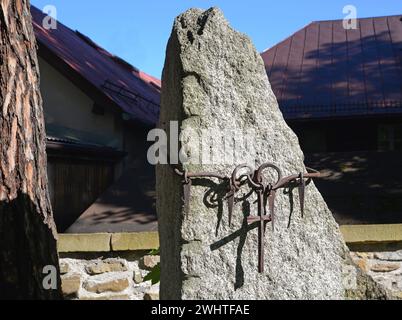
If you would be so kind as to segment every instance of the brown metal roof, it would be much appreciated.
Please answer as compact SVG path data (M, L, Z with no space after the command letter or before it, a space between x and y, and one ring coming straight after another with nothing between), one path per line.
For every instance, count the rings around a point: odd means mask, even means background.
M278 44L262 53L266 68L273 90L276 95L285 118L345 116L394 112L402 113L402 15L382 17L358 19L358 28L353 30L343 29L343 20L313 22Z
M43 54L50 59L54 67L63 72L68 74L69 78L74 81L88 94L94 91L106 102L117 106L137 120L148 125L155 125L159 116L160 94L161 81L137 69L118 57L113 55L97 45L90 39L84 35L67 27L61 23L57 22L57 29L47 30L41 25L45 15L35 7L31 6L34 30L39 46L39 55Z

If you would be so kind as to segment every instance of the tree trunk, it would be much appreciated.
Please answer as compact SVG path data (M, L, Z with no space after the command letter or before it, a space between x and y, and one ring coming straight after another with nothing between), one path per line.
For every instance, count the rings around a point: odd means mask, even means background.
M39 87L39 74L36 50L36 43L31 20L29 0L0 0L0 166L0 299L51 299L60 298L60 282L56 241L57 234L48 195L47 183L44 118ZM44 273L44 266L54 266L57 271L54 275L57 282L57 290L47 289L43 284L45 277L50 273Z

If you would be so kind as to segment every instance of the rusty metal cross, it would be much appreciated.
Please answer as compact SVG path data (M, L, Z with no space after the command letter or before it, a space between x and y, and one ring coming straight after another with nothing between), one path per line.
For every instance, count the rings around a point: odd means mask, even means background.
M278 167L271 163L264 163L255 171L245 164L237 166L230 177L213 172L206 172L190 173L185 170L184 171L178 168L174 168L175 173L182 177L183 185L183 203L185 208L185 212L188 213L191 193L192 179L199 178L214 178L224 181L229 181L229 190L224 199L227 200L229 212L229 225L231 225L233 211L235 200L235 194L239 191L242 184L242 177L246 176L249 184L251 188L257 195L258 215L252 215L247 217L247 223L250 225L258 222L258 269L259 273L264 273L264 245L266 226L268 222L272 222L272 230L275 231L275 200L277 190L283 188L290 188L297 187L299 192L300 207L302 218L304 215L304 204L305 188L312 178L318 178L323 176L318 171L308 168L306 173L302 173L292 175L282 178L282 172ZM264 183L263 172L268 169L273 169L277 174L277 181L274 183ZM239 176L239 172L244 169L247 169L247 173ZM267 205L268 204L269 211L267 214Z
M257 194L258 200L257 198L258 206L258 216L249 216L247 219L248 224L252 224L258 222L259 223L258 228L258 272L263 274L264 270L264 243L266 223L273 221L271 215L267 215L264 204L263 205L264 199L263 192L261 189Z
M274 203L276 192L273 188L272 184L264 184L262 174L265 169L270 168L274 169L277 173L278 179L275 185L279 183L282 178L282 174L279 168L272 164L268 163L264 164L254 173L253 180L250 181L257 194L258 214L257 216L249 216L247 219L248 224L252 224L258 221L258 272L263 274L264 270L264 244L266 225L268 222L272 222L272 226L274 229ZM266 196L268 198L269 208L269 214L267 214L266 209L266 204L265 200Z

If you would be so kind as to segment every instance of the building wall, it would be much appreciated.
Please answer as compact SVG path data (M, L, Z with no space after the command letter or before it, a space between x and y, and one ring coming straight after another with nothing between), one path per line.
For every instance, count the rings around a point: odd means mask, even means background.
M125 129L125 142L124 149L127 154L123 161L124 165L119 178L86 209L77 221L76 221L64 232L69 233L124 232L128 232L150 230L155 230L156 226L156 217L155 202L156 198L155 189L155 168L147 161L147 151L149 143L147 141L147 134L148 130L133 123L127 122Z
M402 119L400 115L380 116L381 115L371 118L361 118L347 119L288 121L289 126L293 129L299 138L303 151L308 153L315 152L339 152L362 151L394 151L402 149ZM386 141L391 139L393 141Z
M114 163L105 161L99 161L87 159L80 159L57 157L48 154L48 178L51 204L54 212L54 217L58 232L65 232L94 201L113 183L114 175Z
M124 150L124 123L120 114L105 107L102 115L93 112L94 104L93 100L44 60L39 57L39 63L41 75L41 91L43 102L47 135L51 137L63 138L86 144L96 144L110 147L120 150ZM64 232L120 175L123 161L115 162L99 157L61 156L48 153L48 172L51 200L58 232Z
M123 143L123 122L120 116L105 108L103 115L93 113L94 102L78 88L45 61L39 57L39 61L41 76L41 90L45 115L46 128L48 135L54 135L65 138L82 140L86 142L100 144L118 149L122 149Z
M43 59L39 58L41 77L41 88L44 104L45 118L47 135L59 138L64 138L86 144L93 143L114 148L127 153L126 157L122 159L105 159L102 155L89 157L78 154L71 156L48 153L48 171L51 199L58 232L65 232L85 212L94 212L100 215L105 219L113 214L113 209L124 207L125 214L134 213L154 214L153 201L155 188L154 167L148 164L146 157L148 147L147 134L150 129L132 121L123 120L122 114L108 107L97 106L94 110L94 101ZM133 195L129 201L125 202L117 195L133 194L132 189L139 191ZM119 183L119 177L134 176L134 180L125 179L124 185L115 186ZM99 203L108 203L108 208L98 206ZM115 203L117 197L121 203ZM105 226L98 221L97 225Z

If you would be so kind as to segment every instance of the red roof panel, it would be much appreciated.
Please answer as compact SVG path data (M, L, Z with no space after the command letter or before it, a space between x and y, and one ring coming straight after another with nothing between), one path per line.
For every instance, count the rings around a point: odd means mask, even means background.
M133 67L121 59L113 55L97 45L87 37L70 29L61 23L57 22L57 29L47 30L41 25L45 15L35 7L31 6L31 12L33 19L33 24L36 37L39 45L44 47L64 62L70 68L87 81L109 100L120 107L123 111L129 114L135 119L149 125L153 125L157 122L159 114L160 96L160 88L161 84L159 80Z

